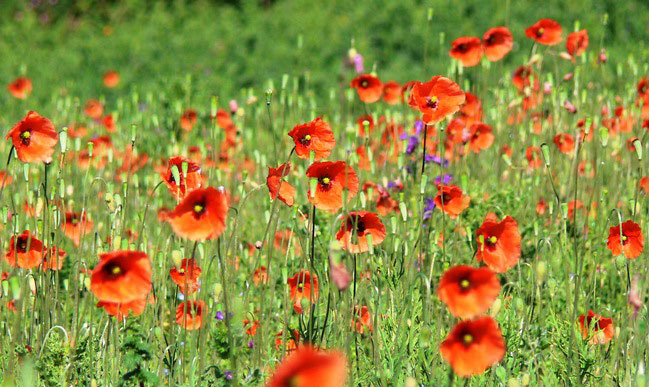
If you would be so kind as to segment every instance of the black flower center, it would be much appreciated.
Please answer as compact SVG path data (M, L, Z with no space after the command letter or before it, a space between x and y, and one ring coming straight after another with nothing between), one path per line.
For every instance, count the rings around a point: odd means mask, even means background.
M22 236L20 237L19 237L16 245L16 249L18 253L25 253L27 249L28 241L28 237Z
M117 278L125 274L125 271L123 267L116 262L109 262L103 267L103 271L110 277L113 278Z
M21 143L26 146L29 146L31 141L32 132L31 129L29 129L22 132L21 131L20 137Z

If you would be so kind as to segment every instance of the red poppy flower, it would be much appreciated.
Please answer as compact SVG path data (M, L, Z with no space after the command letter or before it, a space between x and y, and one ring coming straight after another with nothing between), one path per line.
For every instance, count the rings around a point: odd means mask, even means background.
M565 154L569 154L573 151L575 147L575 143L574 138L569 134L561 133L554 136L554 143L561 152Z
M589 310L588 315L579 315L579 324L583 339L585 340L590 337L589 344L606 344L613 338L615 331L612 319L610 318L605 318L600 315L594 314L593 310Z
M365 115L358 118L357 122L359 126L359 135L363 137L364 137L368 134L365 133L365 129L364 122L367 121L368 123L368 127L369 133L370 135L373 132L374 128L374 120L372 116L370 115Z
M253 283L258 286L260 283L267 284L268 282L268 277L267 270L266 266L260 266L253 274Z
M585 51L589 44L589 39L588 34L586 29L579 31L570 33L567 38L566 45L566 49L570 56L574 58L574 57L581 56Z
M440 76L434 76L430 81L423 83L418 82L413 87L410 94L408 103L412 108L420 111L423 115L423 121L428 124L434 124L440 121L446 117L457 112L465 100L465 94L460 88L458 84L447 78Z
M617 225L610 228L607 244L613 255L616 256L623 252L626 257L630 259L636 258L642 253L644 246L644 237L640 226L631 220L629 220L621 224L621 227ZM621 229L621 236L620 233L620 227Z
M187 301L180 304L176 309L176 323L180 325L187 330L198 330L202 325L203 313L207 314L207 307L204 301Z
M289 334L289 338L286 343L286 351L290 353L291 352L297 349L297 342L299 342L300 336L298 330L294 330ZM275 342L275 346L278 350L281 348L283 339L283 331L280 331L276 336Z
M328 123L327 123L319 117L308 123L296 126L287 134L293 138L295 145L295 151L298 157L305 159L309 159L311 151L315 152L315 160L320 160L328 157L335 145L335 140L334 135Z
M101 301L117 303L127 303L136 300L145 298L152 289L151 274L151 264L147 254L140 251L116 251L99 255L100 261L95 267L92 272L90 284L90 289L95 296Z
M383 91L383 85L379 78L373 75L369 74L365 74L359 76L351 81L350 87L357 90L360 100L365 103L372 103L376 102L381 98Z
M293 206L296 189L286 181L282 181L282 177L288 176L291 167L290 162L281 165L277 168L268 167L267 185L271 199L275 199L276 197L290 207Z
M246 329L246 334L252 336L256 335L257 330L260 326L260 324L258 320L253 320L255 321L251 323L249 319L244 317L243 321L244 329Z
M193 293L198 290L199 286L198 279L202 272L202 270L196 263L195 259L183 259L179 268L173 266L169 273L174 283L178 286L181 293L188 295Z
M330 212L337 212L343 205L343 189L347 190L347 201L350 201L357 193L359 184L357 175L352 168L347 166L345 162L340 161L334 162L315 162L307 169L306 173L307 177L317 179L316 190L312 196L310 189L308 193L309 200L319 209Z
M521 238L516 220L507 215L500 223L494 213L488 213L482 225L476 232L476 239L478 246L476 257L478 261L484 261L494 272L503 273L515 266L519 259L521 254Z
M482 44L479 38L471 36L467 36L458 38L452 42L452 47L449 53L450 56L460 61L464 67L469 67L476 66L480 61L483 55Z
M532 79L536 84L537 80L530 66L519 66L514 72L512 77L512 81L514 85L519 91L523 91L527 87L532 87Z
M365 146L361 145L356 148L356 153L358 157L358 168L361 170L371 171L371 163Z
M66 212L65 219L64 223L62 221L61 227L65 235L72 240L75 246L79 246L81 238L91 232L95 223L89 220L88 220L85 211L83 214L70 212Z
M500 283L495 273L488 268L483 267L478 269L462 265L453 267L447 270L440 281L438 289L438 295L441 301L445 303L452 314L456 317L464 319L471 318L482 314L490 308L498 296L500 289Z
M102 117L103 113L103 107L100 101L96 99L89 99L86 103L84 110L85 114L91 118L95 119L99 119Z
M465 92L465 103L461 106L460 111L461 115L460 119L467 123L467 125L471 125L476 122L480 122L482 118L483 112L482 107L482 103L478 97L473 94L469 92Z
M631 152L635 152L635 148L634 143L636 140L639 141L641 140L638 137L634 136L627 140L627 149Z
M63 266L63 260L67 257L67 253L61 249L55 246L51 246L46 252L43 261L42 270L55 270L53 271L61 270Z
M177 200L181 200L190 192L201 187L205 179L201 174L201 169L198 164L183 157L176 156L169 159L167 163L167 169L160 173L163 180L167 186L170 192ZM176 169L179 180L177 183L174 176L174 168ZM186 174L184 171L183 163L186 163Z
M8 89L10 93L14 97L20 99L25 99L31 94L32 90L32 83L30 79L26 77L18 77L12 82L8 85Z
M147 304L153 304L153 297L146 297L144 298L124 303L118 303L102 301L99 301L96 306L105 310L110 315L116 317L117 320L121 321L130 316L137 316L143 313Z
M300 245L294 240L292 230L283 230L281 231L277 231L275 235L273 244L274 248L282 252L282 254L287 254L289 248L291 243L294 250L295 256L301 256L302 252Z
M39 266L43 260L43 256L45 249L42 242L34 237L27 229L23 233L17 236L12 236L9 243L9 250L5 255L5 259L10 266L27 269L31 269Z
M574 216L574 210L578 210L583 208L583 203L579 200L573 200L568 203L567 210L567 217L571 222Z
M540 148L531 146L526 149L525 156L529 163L529 167L533 169L537 169L541 167L544 162L542 158L542 153Z
M394 81L390 81L385 83L383 87L383 98L385 102L391 105L398 104L403 101L403 97L402 86L398 83Z
M176 208L167 214L167 220L171 225L175 233L180 237L195 241L218 238L225 229L228 206L228 200L226 194L221 191L211 187L197 189L191 192L178 204Z
M103 78L104 85L109 88L113 88L117 86L119 84L120 80L120 75L115 71L111 70L104 73Z
M641 192L642 190L645 194L649 195L649 176L644 176L646 177L641 178L639 184Z
M540 200L537 202L536 210L537 214L541 215L545 214L548 208L548 205L546 201L542 199L538 199Z
M191 131L194 125L196 124L197 120L197 112L193 109L188 109L183 112L183 113L180 120L180 125L183 130L187 131Z
M350 212L348 216L344 219L339 230L336 235L337 240L339 241L343 250L347 250L351 253L359 253L369 251L368 235L371 235L372 242L372 246L379 245L384 240L386 233L386 229L380 219L375 213L364 211L358 211L354 212Z
M494 62L501 59L511 51L513 44L513 38L511 33L507 27L500 27L491 28L483 35L483 43L485 54L488 60Z
M533 39L537 42L544 45L556 45L562 41L562 27L555 21L551 19L541 19L533 25L527 28L525 32L527 37Z
M233 122L230 113L223 109L218 109L216 116L217 125L221 128L224 129L229 127L233 125Z
M450 363L454 371L458 376L465 377L480 374L492 365L501 361L505 353L505 342L503 338L499 327L494 319L490 317L483 317L473 320L469 320L458 323L440 346L440 351L443 358Z
M31 110L23 119L12 128L7 135L6 139L11 138L19 159L24 162L31 162L42 161L49 164L52 160L52 156L55 150L55 146L58 142L58 135L51 121L35 112Z
M290 297L294 304L294 309L296 313L300 314L303 312L302 299L306 299L314 303L317 299L319 294L318 287L318 280L316 276L312 276L308 270L302 270L294 275L293 277L288 279L287 282L290 288ZM311 282L313 282L313 288L311 283Z
M391 198L388 194L384 195L379 195L376 204L376 209L380 216L386 216L394 212L399 213L399 203L395 200Z
M286 357L277 367L272 376L267 383L267 387L284 387L288 386L297 387L309 387L313 386L326 387L344 387L346 382L347 366L345 355L341 352L330 352L317 350L308 345L302 345Z
M110 113L102 118L102 124L106 129L108 133L114 133L117 129L113 116Z
M434 200L436 207L444 211L450 218L454 219L469 206L470 200L469 196L463 194L462 190L458 186L452 185L437 185L438 193Z
M6 170L0 170L0 187L3 183L5 187L13 182L13 179L11 175L7 174Z
M364 334L366 328L372 333L373 329L371 322L371 318L368 307L366 306L359 307L357 304L354 308L354 320L352 324L355 331L360 334Z
M493 130L491 127L483 123L476 123L471 126L470 131L470 141L469 139L470 148L473 152L478 153L482 150L486 150L493 144L495 137L492 132Z
M67 133L68 137L73 138L82 138L86 136L88 132L88 130L86 126L82 125L73 124L68 127Z

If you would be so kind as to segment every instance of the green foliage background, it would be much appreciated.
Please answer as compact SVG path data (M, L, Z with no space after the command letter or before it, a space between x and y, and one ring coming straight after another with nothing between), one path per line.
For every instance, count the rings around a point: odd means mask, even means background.
M517 43L505 62L519 63L528 52L530 44L524 34L525 27L544 17L555 18L570 32L576 22L591 31L591 48L600 49L600 40L609 51L609 57L624 56L631 50L645 54L649 37L649 1L589 0L570 1L558 0L535 1L469 0L465 1L381 0L356 2L345 0L211 1L98 1L46 0L26 1L11 0L0 3L0 83L6 84L23 70L33 78L35 98L46 98L52 94L51 86L64 83L71 94L94 96L102 88L100 74L109 69L119 70L126 86L137 83L139 87L150 90L180 82L189 73L205 93L231 96L242 87L259 87L269 78L277 80L285 73L296 74L308 71L312 85L322 87L334 85L353 37L357 49L364 55L366 72L374 65L381 78L405 82L443 72L449 62L447 53L451 40L463 35L482 35L490 26L505 25L510 27ZM422 68L425 40L429 39L428 72ZM428 7L434 10L431 26L426 25ZM603 28L604 14L608 14L608 24ZM112 29L113 33L106 37L106 29ZM298 49L300 38L304 44Z

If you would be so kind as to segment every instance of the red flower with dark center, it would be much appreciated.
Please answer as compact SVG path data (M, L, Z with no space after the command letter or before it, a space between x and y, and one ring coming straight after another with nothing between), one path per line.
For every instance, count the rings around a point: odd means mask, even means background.
M399 104L399 103L403 102L404 97L403 96L403 91L402 86L398 83L394 81L390 81L385 83L383 87L383 98L385 102L391 105Z
M120 78L119 74L115 71L110 70L104 73L103 78L104 85L109 88L113 88L117 86L120 82Z
M555 21L551 19L541 19L533 25L527 28L525 32L527 37L528 37L543 45L556 45L562 41L562 27Z
M211 187L197 189L191 192L178 204L176 208L167 214L167 219L176 234L181 237L194 241L200 241L208 239L214 239L220 236L225 229L228 209L228 200L226 194L221 191Z
M429 81L424 83L416 82L412 88L408 102L411 108L418 110L423 114L423 122L429 124L434 124L451 115L458 111L460 107L465 101L465 94L460 88L458 84L447 78L440 76L435 76Z
M281 178L288 176L291 167L290 162L286 163L281 165L277 168L268 167L267 185L271 199L279 198L283 202L290 207L293 206L296 189L286 181Z
M521 238L516 220L507 215L500 223L494 213L488 213L482 225L476 232L476 240L479 247L475 258L479 261L483 261L494 271L498 273L503 273L515 266L519 259L521 254Z
M330 352L317 350L309 345L302 345L286 357L277 367L266 385L268 387L285 387L289 386L294 387L344 387L346 382L347 364L344 354L341 352Z
M307 169L306 173L307 177L317 179L316 190L313 195L309 189L308 194L309 200L319 209L333 213L339 210L343 205L343 190L347 190L347 201L349 202L357 193L359 184L357 175L352 168L347 166L345 162L340 161L334 162L315 162Z
M198 279L202 272L202 270L196 263L195 259L183 259L181 262L180 267L172 267L169 273L174 283L178 286L181 293L188 295L193 293L198 290L199 286Z
M365 103L373 103L378 101L381 97L383 93L383 85L379 78L373 75L369 74L365 74L359 76L351 81L350 87L357 90L360 100Z
M41 161L46 163L50 163L55 150L55 146L58 142L58 135L51 121L35 112L30 111L25 118L15 125L7 135L6 139L11 138L19 159L24 162L36 162Z
M310 300L313 304L318 298L319 293L318 286L318 280L316 276L312 276L308 270L302 270L294 275L293 277L288 279L287 282L290 288L290 297L294 304L294 311L299 314L303 313L302 299Z
M207 308L204 301L187 301L180 304L176 309L176 323L180 325L187 330L197 330L202 326L203 314L207 314Z
M344 219L339 230L336 235L337 240L339 241L343 250L346 250L353 254L369 251L369 244L368 235L371 235L372 246L379 245L385 239L386 229L380 219L375 213L364 211L358 211L354 212L350 212L348 216Z
M605 318L600 315L594 314L593 310L589 310L588 315L579 315L579 327L584 341L590 337L589 344L606 344L613 338L615 331L612 319L610 318Z
M328 123L327 123L319 117L308 123L295 126L288 134L293 138L295 145L295 151L298 157L305 159L309 159L311 150L315 153L314 160L319 160L327 158L330 154L335 145L335 137Z
M32 90L32 83L30 79L26 77L18 77L12 82L8 85L8 89L10 93L14 97L20 99L25 99L31 94Z
M94 226L94 222L88 220L85 212L82 213L66 212L65 221L60 225L65 235L72 240L75 246L79 246L82 237L91 233Z
M507 27L499 27L490 28L484 35L482 42L486 58L493 62L500 60L511 51L513 44L513 38L511 33Z
M469 67L476 66L480 61L483 55L482 44L479 38L471 36L467 36L458 38L452 42L452 47L449 53L450 56L460 61L464 67Z
M480 374L493 365L501 361L505 353L505 342L503 338L499 327L494 319L490 317L483 317L473 320L469 320L458 323L440 346L440 351L443 358L450 363L454 371L458 376L465 377Z
M617 256L623 253L627 258L632 259L638 257L643 252L644 246L644 237L640 226L631 220L629 220L619 225L614 226L609 229L609 234L607 243L607 247L611 250L613 256Z
M95 296L101 301L124 304L132 301L144 299L148 295L152 288L151 275L151 264L147 254L140 251L116 251L99 255L100 261L95 267L92 272L90 284L90 289Z
M452 185L437 185L438 193L434 200L436 207L445 212L450 218L454 219L469 206L470 200L469 196L463 194L462 190L458 186Z
M554 143L557 147L562 153L567 154L571 153L575 148L575 141L573 137L569 134L563 133L559 133L554 138Z
M461 114L460 119L467 123L469 126L476 122L480 122L482 118L483 112L482 108L482 104L479 98L473 94L469 92L465 92L465 103L461 106L460 111Z
M438 295L441 301L446 304L452 314L456 317L464 319L475 317L484 313L490 308L498 296L500 289L500 283L496 275L488 268L483 267L478 269L462 265L453 267L447 270L440 281L438 289Z
M12 236L9 242L9 249L5 256L5 260L10 266L27 269L31 269L37 267L42 263L45 250L42 242L34 237L27 229L23 233L17 236Z
M486 150L493 144L495 137L492 132L493 130L491 127L483 123L476 123L471 126L470 131L470 141L469 139L470 148L473 152L478 153L482 150Z
M169 159L167 163L167 169L160 173L163 180L171 193L177 200L181 200L190 192L201 187L205 179L201 174L201 169L198 164L183 157L177 156ZM176 181L176 177L174 175L174 168L177 173L179 182ZM186 167L183 166L184 163Z
M588 34L586 29L570 33L567 38L566 45L566 49L568 53L574 58L582 55L585 51L589 44L589 39Z
M183 130L187 131L191 131L196 123L197 121L197 112L193 109L188 109L183 112L183 113L180 119L180 125Z

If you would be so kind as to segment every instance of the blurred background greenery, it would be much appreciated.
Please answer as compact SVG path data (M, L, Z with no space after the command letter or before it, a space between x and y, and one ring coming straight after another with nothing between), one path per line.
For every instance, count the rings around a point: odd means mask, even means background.
M93 97L105 92L101 79L103 72L110 69L120 71L123 89L136 85L141 90L180 88L189 73L196 92L230 98L243 87L265 87L267 79L279 80L284 73L295 75L307 73L314 90L326 91L340 81L345 57L353 39L357 50L364 56L366 72L374 67L381 78L403 82L445 72L450 62L447 52L453 39L465 35L481 36L490 26L507 25L512 31L516 42L513 52L504 59L506 63L520 64L529 53L532 42L523 35L525 27L544 17L555 18L568 31L574 30L576 23L589 30L592 54L598 52L602 43L607 50L609 58L624 57L629 49L646 57L649 34L649 2L645 0L548 0L542 1L520 0L397 0L354 1L344 0L224 0L216 1L80 0L4 0L0 4L0 84L5 85L21 73L26 73L34 83L33 98L45 102L55 94L68 93L83 97ZM424 47L428 38L428 69L423 68ZM428 8L434 11L432 22L427 26ZM604 14L608 14L608 23L604 25Z

